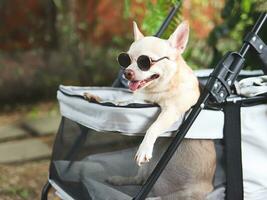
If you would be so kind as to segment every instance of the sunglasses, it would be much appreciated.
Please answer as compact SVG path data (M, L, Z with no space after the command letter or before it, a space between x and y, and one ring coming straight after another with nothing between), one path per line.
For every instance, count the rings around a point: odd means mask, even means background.
M165 56L165 57L160 58L156 60L154 60L148 56L144 55L140 55L137 60L137 64L140 70L144 71L148 71L154 63L164 59L169 59L169 58ZM132 61L128 53L120 53L118 57L117 56L117 60L121 67L125 69L126 68L132 63Z

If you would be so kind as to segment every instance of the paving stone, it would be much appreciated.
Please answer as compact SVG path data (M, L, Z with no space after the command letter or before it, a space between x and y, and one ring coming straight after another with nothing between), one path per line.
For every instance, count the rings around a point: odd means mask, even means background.
M0 126L0 141L13 139L16 138L22 137L27 135L27 132L21 128L19 127L15 124L14 125L10 124L11 125Z
M55 134L57 131L60 123L61 117L58 113L57 115L41 117L42 118L32 119L28 119L23 123L23 127L30 131L31 132L37 135L42 135Z
M37 139L27 139L25 140L13 141L2 143L0 145L0 163L10 163L19 162L38 159L45 158L49 157L51 154L51 149L46 144L41 141Z

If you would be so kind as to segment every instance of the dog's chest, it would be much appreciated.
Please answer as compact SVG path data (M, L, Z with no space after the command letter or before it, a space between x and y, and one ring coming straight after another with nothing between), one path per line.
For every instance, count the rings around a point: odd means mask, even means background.
M150 103L156 103L160 105L162 101L167 100L165 99L169 99L168 98L165 93L161 92L136 92L135 94L134 92L134 97L138 99L140 99Z

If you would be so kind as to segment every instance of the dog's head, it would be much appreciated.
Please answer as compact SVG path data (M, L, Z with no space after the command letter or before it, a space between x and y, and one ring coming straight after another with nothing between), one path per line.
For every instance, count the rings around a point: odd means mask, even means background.
M121 65L124 65L124 75L129 81L129 89L133 91L140 90L138 89L153 88L162 85L167 84L172 77L175 73L178 66L177 59L184 51L188 40L189 32L189 26L187 22L182 22L171 35L168 40L161 39L153 36L144 36L140 31L136 23L134 21L133 25L134 33L134 41L127 52L120 55L118 58Z

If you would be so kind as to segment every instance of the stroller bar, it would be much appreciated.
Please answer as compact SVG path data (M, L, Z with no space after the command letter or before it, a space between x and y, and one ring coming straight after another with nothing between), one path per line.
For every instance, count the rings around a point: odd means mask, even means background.
M164 32L177 12L178 11L180 6L178 2L175 6L173 6L168 15L162 24L158 31L155 35L155 37L161 37Z
M247 34L244 41L249 44L254 48L260 59L263 65L263 70L267 75L267 46L258 35L251 32Z
M263 64L263 70L266 75L267 73L267 46L257 34L257 31L253 32L249 32L246 36L244 40L247 44L253 46L253 47L258 54L259 57ZM262 19L261 21L260 19L259 25L259 26L261 25L260 23L266 19L267 17L266 13L261 15Z
M253 27L251 32L255 34L259 34L258 33L263 25L267 18L267 13L265 12L263 12L258 19L256 23ZM250 44L246 43L244 43L239 53L243 56L245 56L245 55L249 49L250 48Z
M151 174L136 196L132 199L137 200L144 200L165 168L182 141L185 136L193 123L201 111L205 106L210 98L211 97L210 92L213 87L216 87L214 82L218 80L222 77L215 77L216 73L212 74L209 79L206 86L194 108L192 110L186 120L182 123L174 138L166 151L162 156L160 160ZM239 53L236 53L240 59L237 59L241 62L231 62L229 66L230 67L226 69L229 73L229 69L232 69L230 74L231 82L230 86L235 80L241 69L243 65L243 58L247 53L250 47L250 44L244 43ZM258 19L252 30L252 32L258 33L263 25L266 19L267 14L263 12ZM213 71L223 71L216 68L224 68L223 62L220 62ZM221 87L225 89L222 83ZM227 96L228 95L224 96L224 101ZM225 76L225 78L229 78L229 76ZM224 80L225 82L228 80ZM234 65L239 64L236 66Z

